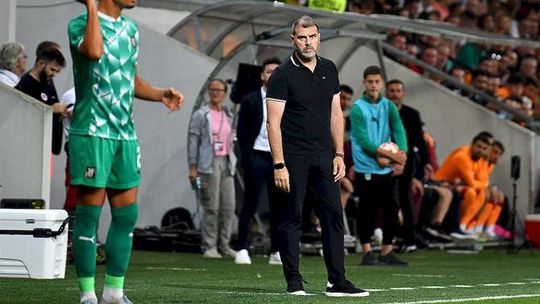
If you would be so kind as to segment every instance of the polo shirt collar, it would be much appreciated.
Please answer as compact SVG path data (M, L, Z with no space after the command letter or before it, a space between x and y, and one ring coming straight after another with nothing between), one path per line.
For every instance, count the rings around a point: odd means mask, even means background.
M290 59L293 64L294 65L299 68L304 67L305 67L305 65L301 63L301 62L298 58L296 54L296 51L294 51L290 57ZM317 54L316 53L317 63L315 68L316 70L319 66L319 64L322 60L321 57Z

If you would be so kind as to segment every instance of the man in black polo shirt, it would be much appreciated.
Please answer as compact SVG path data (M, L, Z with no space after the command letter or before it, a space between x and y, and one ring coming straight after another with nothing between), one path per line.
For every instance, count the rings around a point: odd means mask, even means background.
M67 110L65 106L58 99L55 87L52 83L52 79L65 65L65 59L61 52L56 48L47 48L39 52L34 65L30 71L22 76L15 88L36 99L46 104L51 106L53 112L52 129L52 146L51 150L53 154L60 154L62 147L62 142L63 130L62 119Z
M339 180L345 175L345 167L343 157L343 117L339 99L340 88L337 70L333 62L316 54L320 39L319 27L311 17L304 16L293 22L291 38L295 51L288 60L275 69L270 79L267 94L268 120L268 132L274 167L274 178L277 187L288 194L280 209L278 229L278 237L280 241L280 250L288 293L295 295L306 295L299 270L299 247L302 207L307 189L310 188L316 195L316 203L314 209L321 222L324 258L328 274L328 285L326 289L326 296L369 296L368 292L357 288L345 278L344 260L343 215L340 200Z

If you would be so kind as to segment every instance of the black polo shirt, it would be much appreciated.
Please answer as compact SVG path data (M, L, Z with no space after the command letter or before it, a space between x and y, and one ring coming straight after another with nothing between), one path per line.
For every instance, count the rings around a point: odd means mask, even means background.
M333 147L330 123L333 96L340 92L340 87L337 69L334 63L327 59L317 56L317 62L314 72L302 64L294 54L274 70L270 78L266 98L285 102L285 107L281 122L281 127L283 150L285 154L318 155L333 153Z
M55 86L48 83L45 80L39 81L33 78L29 73L25 73L15 88L36 99L48 105L52 105L59 102ZM58 155L62 149L62 140L63 132L62 115L54 113L52 121L52 138L51 149L52 153Z

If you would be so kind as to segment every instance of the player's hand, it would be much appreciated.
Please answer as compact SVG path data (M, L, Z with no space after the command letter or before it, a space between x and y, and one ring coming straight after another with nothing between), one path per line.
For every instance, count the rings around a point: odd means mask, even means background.
M333 169L334 181L336 182L343 178L345 175L346 171L346 167L344 163L343 157L337 156L335 156L333 160Z
M405 152L404 151L400 151L396 153L392 153L394 154L394 160L397 164L401 165L405 165L407 158L407 156Z
M168 108L170 112L176 111L182 107L184 100L184 95L180 92L171 87L165 89L161 102Z
M276 187L281 190L288 193L290 190L289 174L287 168L285 167L281 169L274 169L274 179Z
M398 176L402 174L403 174L404 170L404 165L400 164L395 164L391 165L393 172L392 176Z

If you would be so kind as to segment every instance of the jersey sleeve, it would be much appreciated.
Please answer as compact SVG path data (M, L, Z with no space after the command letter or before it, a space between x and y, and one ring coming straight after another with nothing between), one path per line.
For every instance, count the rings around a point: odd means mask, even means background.
M272 74L269 79L268 88L266 98L269 99L274 99L279 101L286 102L288 95L288 80L284 71L279 66Z
M87 19L84 14L80 16L75 18L70 21L68 25L68 35L70 46L77 49L83 40L86 28L86 19Z

